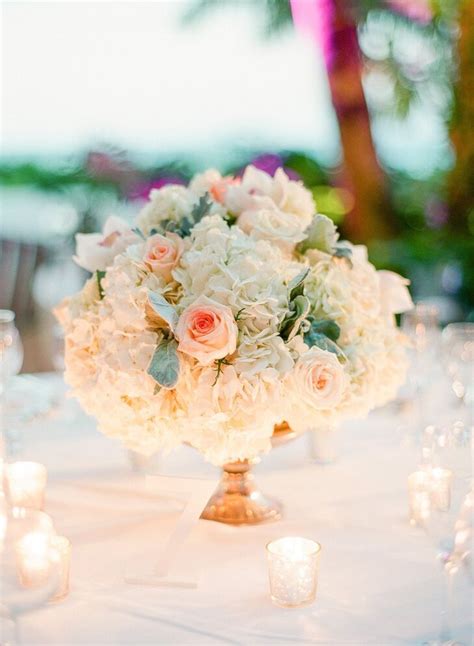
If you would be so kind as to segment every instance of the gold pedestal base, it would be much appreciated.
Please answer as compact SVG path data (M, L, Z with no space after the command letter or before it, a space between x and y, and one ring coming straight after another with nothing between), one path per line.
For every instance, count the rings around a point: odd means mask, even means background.
M278 520L281 518L281 507L278 502L265 497L257 488L253 476L250 472L252 465L250 461L240 461L224 465L222 478L218 488L209 501L200 518L234 525L253 524Z

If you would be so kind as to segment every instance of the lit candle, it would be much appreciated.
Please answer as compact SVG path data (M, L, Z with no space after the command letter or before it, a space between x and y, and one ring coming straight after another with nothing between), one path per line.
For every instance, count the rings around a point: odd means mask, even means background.
M51 544L53 555L53 560L58 563L59 568L58 579L58 587L51 601L58 601L66 597L69 591L69 579L71 555L71 543L65 536L52 536Z
M431 477L431 500L434 507L440 511L447 511L450 509L451 501L451 493L452 473L450 470L437 467L432 469L430 473Z
M16 548L17 568L20 582L23 587L30 588L39 587L45 584L48 580L53 565L51 557L51 536L47 533L36 531L27 534L17 542Z
M416 471L408 477L409 514L410 524L423 526L429 518L431 513L431 481L430 474L425 471Z
M43 509L44 503L44 498L47 476L47 471L45 466L39 463L33 462L15 462L6 466L6 486L10 504L13 506L39 510Z
M299 607L310 604L315 600L316 596L319 560L321 545L313 540L299 537L285 537L270 542L266 545L269 573L270 591L272 602L281 607Z

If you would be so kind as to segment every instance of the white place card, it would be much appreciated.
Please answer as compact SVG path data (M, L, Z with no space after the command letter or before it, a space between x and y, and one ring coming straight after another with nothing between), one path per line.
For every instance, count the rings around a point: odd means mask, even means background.
M211 479L186 478L175 476L168 476L155 475L147 477L147 487L160 496L176 500L183 504L183 508L174 527L165 542L154 564L149 564L142 568L135 566L127 571L124 578L127 583L138 585L193 588L197 587L198 573L194 570L197 559L191 559L190 548L188 539L197 523L203 510L217 485L217 480Z

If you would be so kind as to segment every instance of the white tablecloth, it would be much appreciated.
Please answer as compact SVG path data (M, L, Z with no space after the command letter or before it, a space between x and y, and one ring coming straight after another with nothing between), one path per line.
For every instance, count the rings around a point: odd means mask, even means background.
M24 644L309 644L420 644L437 638L443 621L444 593L441 567L436 561L437 548L433 538L407 524L406 477L416 467L419 449L410 444L397 416L387 411L376 412L366 421L349 424L343 429L339 459L331 465L319 466L310 461L305 436L268 454L256 470L261 489L285 503L284 520L260 526L233 527L200 520L188 545L201 573L197 589L161 588L134 586L124 582L123 571L138 560L153 567L160 543L177 518L173 502L145 492L142 476L133 474L122 446L96 432L95 425L71 401L54 416L36 421L24 431L23 457L41 461L49 468L46 511L52 515L58 531L72 539L73 551L70 594L63 602L47 606L21 618L21 636ZM308 608L287 610L274 607L269 598L264 545L271 539L289 534L315 538L323 545L317 602ZM455 579L453 625L455 638L468 645L472 641L471 595L466 576ZM184 448L163 463L187 475L218 475L196 452Z

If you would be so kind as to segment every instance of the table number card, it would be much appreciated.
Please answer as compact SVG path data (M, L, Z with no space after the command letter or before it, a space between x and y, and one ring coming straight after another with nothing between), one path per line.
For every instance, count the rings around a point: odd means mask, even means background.
M188 538L199 520L201 514L217 485L217 481L212 479L187 478L172 476L153 475L147 477L147 486L162 497L167 497L179 500L184 505L177 522L167 539L155 563L147 565L145 572L129 571L125 573L125 582L138 585L193 588L197 587L197 572L186 566L186 557L189 550Z

